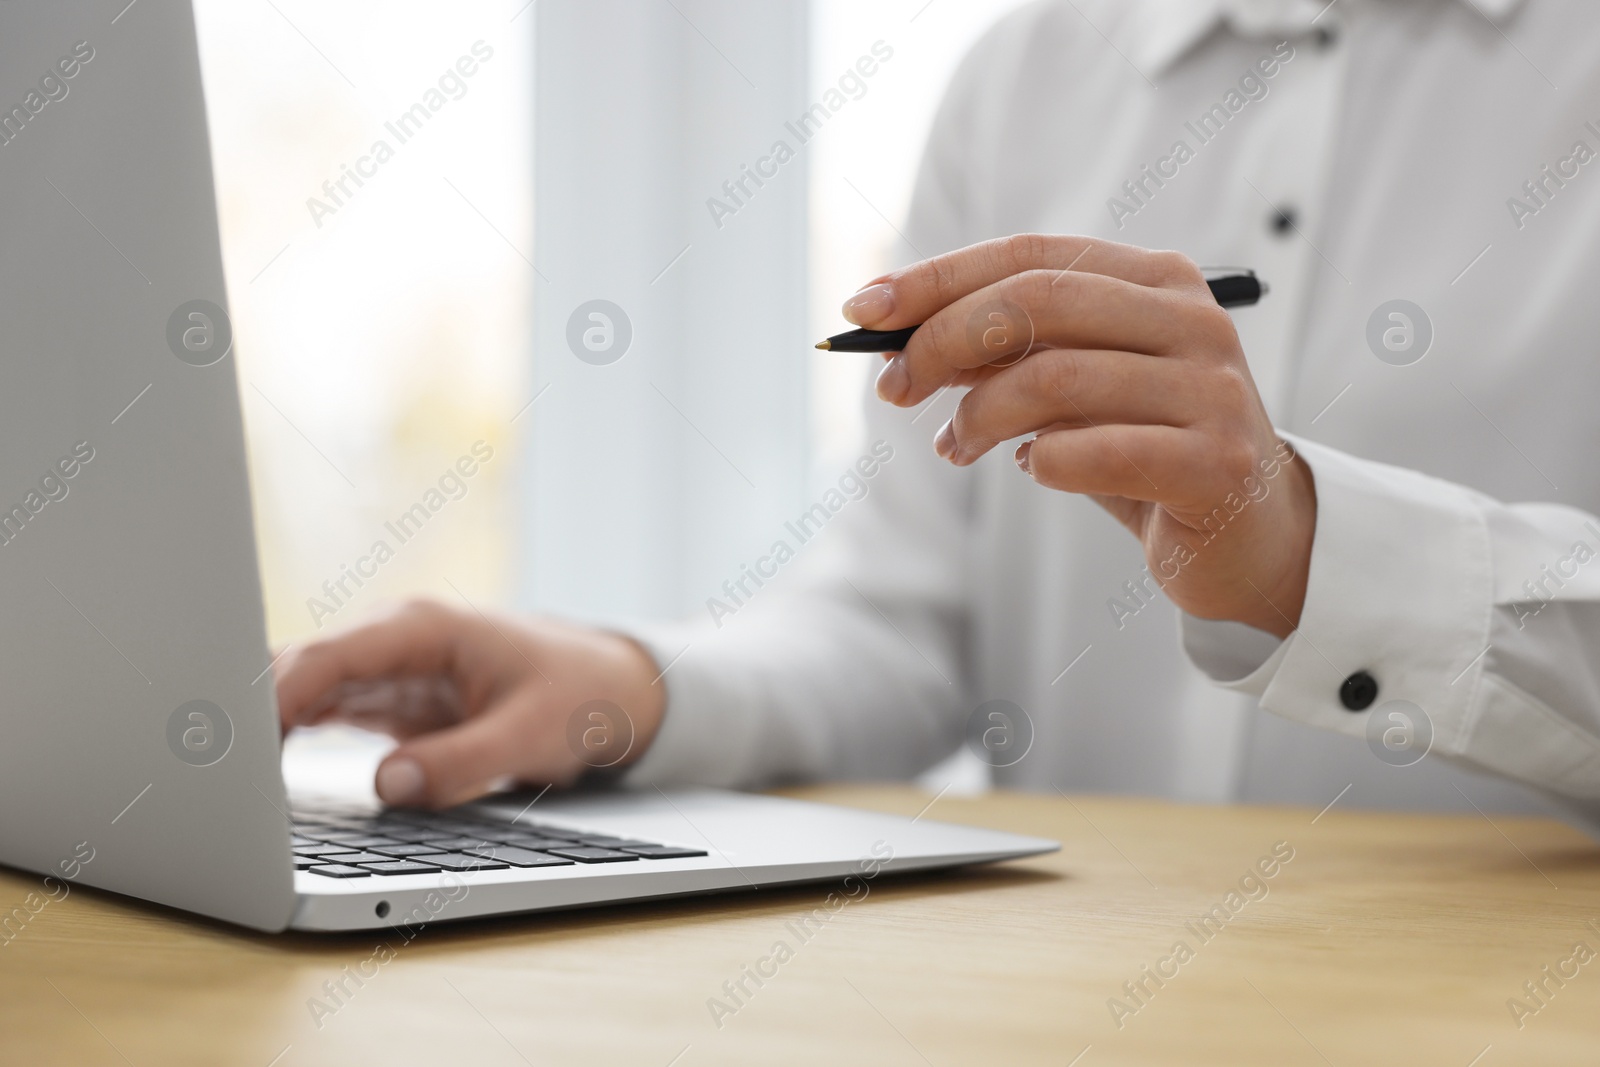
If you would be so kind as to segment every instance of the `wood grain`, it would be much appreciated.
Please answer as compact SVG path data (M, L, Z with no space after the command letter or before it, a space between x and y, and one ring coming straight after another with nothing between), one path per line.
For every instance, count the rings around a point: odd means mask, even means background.
M1185 806L1119 799L1002 794L939 799L927 816L1062 839L1062 853L998 867L907 879L883 878L804 942L786 925L822 903L824 886L428 929L409 945L391 935L394 957L320 1020L310 1001L373 954L381 936L256 936L84 889L46 907L0 949L0 1063L85 1065L610 1064L687 1067L714 1064L1427 1064L1484 1067L1600 1061L1600 958L1582 966L1517 1025L1506 1003L1514 996L1535 1007L1522 986L1572 956L1575 941L1600 950L1599 848L1571 829L1544 820ZM794 790L815 799L914 815L930 798L907 787ZM736 1003L722 989L782 940L793 954ZM1227 912L1227 895L1279 842L1294 855ZM0 903L9 908L39 886L31 876L0 871ZM1202 941L1195 923L1217 904L1226 909ZM1183 962L1160 963L1181 939L1192 950ZM1158 987L1140 968L1161 965L1172 975ZM1148 992L1135 1001L1122 986L1143 978ZM712 997L737 1010L714 1021Z

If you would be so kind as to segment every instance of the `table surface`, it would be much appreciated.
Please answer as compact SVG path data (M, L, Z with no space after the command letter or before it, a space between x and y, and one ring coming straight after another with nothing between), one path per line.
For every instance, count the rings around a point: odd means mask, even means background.
M336 1010L318 1018L311 1005L327 981L373 957L382 936L255 935L83 888L46 907L0 951L0 1062L26 1064L242 1065L397 1064L856 1064L1436 1064L1460 1067L1596 1062L1600 1053L1600 933L1600 847L1556 822L1508 817L1395 815L1341 810L1180 806L1151 801L1000 793L976 798L939 797L926 817L1060 839L1062 852L1010 864L934 875L879 879L802 944L785 925L822 904L829 887L816 886L431 928L405 945ZM790 791L794 796L912 815L932 798L910 787L829 787ZM784 940L793 952L739 1003L722 989ZM0 902L20 902L38 881L0 870ZM1275 850L1290 859L1248 879ZM1536 1000L1523 985L1543 982Z

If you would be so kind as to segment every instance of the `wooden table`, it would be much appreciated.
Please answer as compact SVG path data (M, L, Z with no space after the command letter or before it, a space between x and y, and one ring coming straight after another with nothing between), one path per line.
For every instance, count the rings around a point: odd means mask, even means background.
M379 936L258 936L85 890L47 907L0 953L0 1061L6 1064L269 1065L631 1064L658 1067L716 1064L1316 1064L1539 1065L1600 1062L1600 958L1577 962L1576 941L1600 952L1600 849L1573 830L1543 820L1180 806L1145 801L1004 794L938 800L929 817L1062 839L1062 853L1000 867L904 879L884 878L803 944L785 924L822 903L822 886L431 929L396 951L332 1013L314 1021L311 998L374 955ZM930 799L908 787L797 790L813 798L913 815ZM793 955L737 1004L723 989L782 939ZM1227 896L1275 847L1292 857L1232 899ZM0 872L0 902L20 901L37 882ZM1533 1001L1523 983L1542 980L1550 994ZM734 1010L714 1022L711 998ZM1540 969L1574 974L1559 986ZM1514 1020L1511 997L1528 1009Z

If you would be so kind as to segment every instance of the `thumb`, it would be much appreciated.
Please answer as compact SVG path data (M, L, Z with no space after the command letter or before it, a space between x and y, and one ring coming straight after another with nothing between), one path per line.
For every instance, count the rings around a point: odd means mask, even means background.
M454 726L404 742L385 758L376 772L375 787L384 803L400 806L442 808L464 803L488 793L496 780L513 773L524 761L514 717L503 706Z

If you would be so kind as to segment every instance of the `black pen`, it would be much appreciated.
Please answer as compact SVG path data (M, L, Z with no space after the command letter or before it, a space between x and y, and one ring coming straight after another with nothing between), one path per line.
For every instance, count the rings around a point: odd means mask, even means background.
M880 331L857 329L830 337L816 345L817 349L830 351L872 353L902 351L919 325L893 331ZM1208 279L1207 284L1219 305L1225 308L1254 305L1269 291L1267 285L1255 276L1253 270Z

